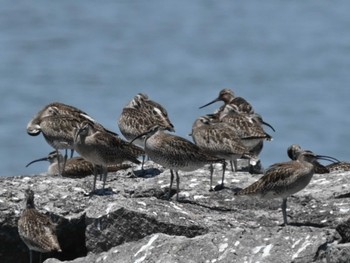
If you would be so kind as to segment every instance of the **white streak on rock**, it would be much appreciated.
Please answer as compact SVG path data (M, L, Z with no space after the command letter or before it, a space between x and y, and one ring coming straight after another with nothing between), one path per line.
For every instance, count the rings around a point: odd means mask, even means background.
M180 211L182 213L188 215L188 213L184 211L183 210L183 209L177 206L173 203L171 202L170 204L176 209Z
M265 246L259 246L255 247L252 251L253 255L254 254L260 253L258 252Z
M311 243L311 242L306 240L297 251L297 252L293 254L292 259L294 259L298 257L300 253L308 247ZM307 236L306 238L307 240L309 236Z
M143 245L135 254L134 257L137 257L138 254L144 251L146 252L144 256L136 260L134 263L139 263L141 262L146 258L148 250L152 248L152 246L151 248L152 243L160 236L157 234L155 235L151 238L150 239L147 244Z
M268 245L264 248L262 257L266 257L270 255L270 252L273 246L274 245L270 244Z
M228 246L228 244L226 243L221 243L223 244L219 244L219 251L220 253L224 251Z

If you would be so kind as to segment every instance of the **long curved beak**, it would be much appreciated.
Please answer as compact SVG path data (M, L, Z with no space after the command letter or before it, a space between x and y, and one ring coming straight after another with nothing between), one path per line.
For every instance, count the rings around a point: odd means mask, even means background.
M137 136L129 142L130 144L136 140L144 136L148 136L146 135L150 136L154 134L160 129L165 130L165 128L163 127L161 127L157 125L155 126L154 126L147 131Z
M221 99L217 98L212 101L198 108L201 109L214 103L220 101L220 100Z
M136 140L148 134L148 132L145 132L141 134L132 139L129 143L131 144Z
M48 161L48 157L44 157L44 158L37 159L32 161L25 166L27 167L36 162L43 161Z
M270 124L263 121L261 123L265 125L266 126L267 126L273 130L275 133L275 129L271 126L273 125L270 125Z
M339 162L341 161L333 157L322 155L316 155L317 160L318 159L330 161L330 162L335 163Z

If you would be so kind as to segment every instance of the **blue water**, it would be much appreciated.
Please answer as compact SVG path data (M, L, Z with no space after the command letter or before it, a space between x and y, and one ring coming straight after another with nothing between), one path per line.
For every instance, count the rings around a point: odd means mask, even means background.
M343 160L350 160L350 105L348 101L350 97L350 18L350 1L244 1L68 1L4 1L0 10L0 103L1 107L0 152L0 175L38 174L47 170L47 162L24 168L29 161L44 156L52 150L42 136L32 137L26 134L26 125L36 112L50 102L59 101L81 108L108 128L118 132L117 121L124 105L138 92L143 92L166 107L178 134L187 138L194 120L199 116L214 110L220 103L201 110L197 108L215 98L222 88L232 88L238 96L246 98L264 118L268 122L275 127L274 141L266 143L261 156L264 166L277 162L287 160L286 149L291 143L297 143L320 154L327 154Z

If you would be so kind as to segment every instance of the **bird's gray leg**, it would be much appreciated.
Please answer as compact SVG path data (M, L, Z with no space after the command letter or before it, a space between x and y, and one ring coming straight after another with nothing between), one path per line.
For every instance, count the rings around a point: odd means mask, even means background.
M226 162L224 161L222 165L222 171L223 169L222 178L222 182L221 185L223 189L224 187L224 182L225 176L226 166Z
M97 173L97 165L92 166L95 168L93 168L94 172L94 178L93 187L93 191L91 192L94 192L96 188Z
M176 196L176 200L179 201L179 187L180 181L178 173L178 171L175 171L176 175L177 190Z
M63 165L61 160L60 159L62 158L58 158L58 164L57 162L58 168L58 175L61 176L62 176L63 172L63 167L62 167ZM57 148L56 150L57 156L61 155L60 154L59 150Z
M107 172L108 174L107 167L108 166L102 166L103 176L103 191L105 189L105 185L107 177Z
M170 179L170 183L168 195L168 199L170 199L171 195L171 190L174 178L174 174L172 169L170 169L171 177Z
M232 160L230 160L231 170L233 173L235 170L234 164Z
M65 168L66 162L68 158L68 149L65 149L65 153L63 165L62 170L62 175L63 175Z
M210 172L210 187L209 191L213 191L212 185L213 177L213 170L214 172L213 164L210 164L210 168L209 166Z
M282 203L282 209L283 217L284 225L288 225L287 218L287 210L286 212L287 206L287 198L283 198Z
M144 164L146 156L144 155L142 155L142 159L141 170L144 171Z

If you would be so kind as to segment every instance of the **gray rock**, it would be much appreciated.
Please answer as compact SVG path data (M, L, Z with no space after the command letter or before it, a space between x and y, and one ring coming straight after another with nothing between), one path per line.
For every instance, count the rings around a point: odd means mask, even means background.
M174 190L170 200L165 200L169 184L170 174L151 162L147 162L146 167L148 174L144 175L139 171L139 167L134 167L135 173L131 169L108 174L107 185L110 189L110 195L101 195L88 196L93 180L92 176L78 179L45 176L45 175L7 177L0 178L0 262L28 262L28 250L19 237L17 231L17 222L23 205L24 191L29 185L34 191L38 210L51 216L56 223L58 236L63 252L43 255L47 262L287 262L347 262L349 251L346 238L349 228L345 221L349 218L349 180L350 172L316 175L306 189L289 198L288 203L289 226L282 228L281 200L255 200L248 197L234 196L234 192L256 181L262 175L254 175L244 172L226 172L226 188L217 192L209 192L209 172L207 167L190 173L180 173L180 202L175 202ZM221 168L218 164L215 174L215 181L221 182ZM97 189L103 184L98 182Z

